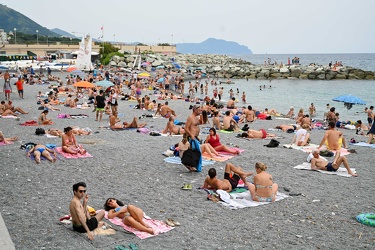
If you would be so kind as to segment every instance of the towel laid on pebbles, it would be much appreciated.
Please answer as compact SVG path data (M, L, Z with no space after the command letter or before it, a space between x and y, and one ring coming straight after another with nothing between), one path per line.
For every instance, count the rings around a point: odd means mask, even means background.
M95 248L100 249L107 247L116 243L121 242L127 239L128 238L126 234L126 233L129 233L122 228L118 226L110 226L113 228L108 228L104 229L102 228L98 228L92 231L94 235L94 239L93 241L89 240L86 233L82 233L74 231L70 220L62 220L64 221L59 221L58 224L63 226L68 229L75 234L78 235L92 244Z
M304 152L310 153L315 149L317 149L319 145L313 144L311 144L307 146L298 146L295 144L284 144L283 147L285 148L289 148L303 151ZM347 150L347 149L343 148L339 149L340 155L347 155L351 153ZM326 150L326 146L324 146L320 149L322 150ZM330 150L335 154L336 154L336 150Z
M249 191L245 190L238 192L235 190L232 192L228 193L225 191L221 190L217 190L216 192L219 196L220 194L220 199L219 203L226 207L230 209L237 209L249 207L253 207L261 205L271 204L273 202L257 202L252 200L251 196ZM284 199L288 197L289 196L283 193L277 192L276 198L276 202Z
M348 174L347 169L343 167L339 167L337 171L336 172L321 170L317 170L311 169L311 163L305 162L301 164L294 167L295 169L304 170L317 171L324 174L335 175L336 175L344 177L352 177L352 175ZM356 170L354 168L350 168L354 174L355 172L356 174Z
M132 233L141 239L144 239L156 236L161 233L164 233L169 231L173 229L174 228L169 226L164 223L164 222L156 220L151 219L151 218L144 214L144 216L143 221L148 225L155 231L158 233L154 235L146 232L140 231L124 224L122 219L118 217L116 217L112 219L108 219L108 213L109 212L105 211L105 218L109 220L112 223L123 228L127 231Z
M164 159L165 162L175 164L182 164L181 159L180 157L168 157ZM211 165L215 163L215 161L203 159L202 162L202 166Z
M60 154L66 158L72 158L76 159L81 158L88 158L93 157L92 155L87 152L84 154L71 154L63 152L61 147L57 147L55 150Z

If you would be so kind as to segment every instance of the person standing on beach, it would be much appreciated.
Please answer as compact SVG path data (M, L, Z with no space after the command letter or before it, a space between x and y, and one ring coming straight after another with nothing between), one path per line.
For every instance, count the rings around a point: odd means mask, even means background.
M187 119L185 126L185 131L189 136L191 140L195 140L193 139L198 138L200 131L200 126L199 128L200 122L201 107L196 105L195 104L192 108L192 113Z
M17 80L16 84L18 92L20 98L23 99L23 83L21 79L22 78L18 78L18 82Z
M8 100L10 100L10 94L12 91L11 85L10 82L10 75L8 71L8 69L4 74L4 82L5 80L3 87L3 91L5 95L5 99Z
M96 120L94 121L98 121L98 116L99 118L99 122L103 121L102 120L103 113L105 109L105 97L103 95L104 91L102 90L100 90L98 95L95 97L96 115Z
M373 121L374 114L373 113L374 106L370 106L370 107L367 111L367 118L369 130L371 128Z
M96 214L96 216L92 217L90 215L87 208L88 199L88 195L86 192L86 184L83 182L79 182L73 185L73 193L74 195L69 205L71 217L72 218L73 230L82 233L87 233L88 238L91 240L95 239L91 231L104 225L104 222L100 222L104 217L104 211L101 211ZM83 203L80 202L83 198Z

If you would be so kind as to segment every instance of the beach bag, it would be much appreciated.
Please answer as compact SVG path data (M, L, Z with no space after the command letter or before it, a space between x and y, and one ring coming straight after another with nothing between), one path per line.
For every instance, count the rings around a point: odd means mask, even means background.
M245 124L241 130L244 131L248 131L249 129L249 128L248 124Z
M45 134L45 130L42 128L37 128L35 132L36 135L44 135Z
M272 140L269 142L269 144L263 146L270 147L278 147L280 143L280 142L274 139L270 139Z
M334 153L331 151L327 150L323 150L318 153L322 156L330 157L334 156Z
M201 157L201 152L197 150L189 148L190 149L186 150L183 154L183 156L181 159L182 164L187 165L185 166L195 167L195 169L198 165Z

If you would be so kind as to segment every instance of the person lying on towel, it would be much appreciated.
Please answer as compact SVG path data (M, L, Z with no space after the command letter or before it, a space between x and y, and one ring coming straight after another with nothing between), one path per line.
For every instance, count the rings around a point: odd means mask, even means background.
M144 222L143 223L144 212L139 208L133 205L126 205L122 202L114 198L108 198L105 203L104 205L104 209L109 212L108 213L108 217L109 219L113 219L114 217L118 217L122 219L123 223L128 226L132 227L140 231L147 232L151 234L155 234L155 231L148 225Z
M318 170L323 170L327 171L336 172L342 163L346 169L348 173L349 174L353 176L358 176L358 175L352 172L349 165L347 158L344 156L340 156L340 152L337 152L333 162L332 163L327 161L319 156L319 150L315 149L312 153L314 157L314 158L311 159L311 169Z
M204 182L204 188L209 189L220 189L229 192L236 188L240 179L244 182L245 185L249 186L249 184L246 179L247 177L252 175L254 173L250 172L244 172L241 167L237 167L235 166L231 163L227 163L225 169L224 178L225 179L221 180L216 177L216 169L214 168L209 169L208 174Z
M148 124L144 123L138 123L138 120L135 116L133 119L131 123L123 122L123 124L116 124L116 116L112 115L110 117L110 128L113 129L119 129L136 128L141 128L146 126Z

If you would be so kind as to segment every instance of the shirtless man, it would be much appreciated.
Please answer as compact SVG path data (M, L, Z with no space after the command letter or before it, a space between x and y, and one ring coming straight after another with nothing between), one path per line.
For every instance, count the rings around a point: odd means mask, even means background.
M368 127L371 128L373 120L373 116L374 116L373 112L374 106L370 106L370 107L367 111L367 117L368 123Z
M175 111L171 109L168 105L168 102L165 102L165 104L161 106L160 112L161 116L166 117L164 118L169 118L171 115L176 116Z
M275 134L271 134L269 133L265 130L264 129L256 130L249 129L247 132L247 138L251 138L264 139L268 137L273 137L277 136Z
M301 125L307 124L310 128L311 124L311 117L310 119L309 115L305 114L307 115L303 115L305 116L301 119L301 121L300 125L303 126Z
M1 101L0 108L0 115L5 116L11 115L16 116L18 115L16 114L11 110L6 108L5 103L5 101Z
M181 127L178 126L174 124L174 116L170 116L172 117L169 117L169 121L167 123L166 128L161 132L164 134L168 134L166 133L170 132L170 136L175 135L181 135L185 133L185 130Z
M119 129L136 128L141 128L146 126L148 124L144 123L138 124L137 118L135 116L133 119L131 123L123 122L123 124L116 124L116 119L117 121L116 115L111 115L110 118L110 128L113 129Z
M250 106L249 104L248 109L245 110L243 114L244 114L245 118L245 122L252 122L256 120L256 118L254 110L253 111L251 104Z
M227 103L227 107L228 109L232 109L236 108L235 105L235 99L233 96Z
M87 206L88 198L88 194L86 194L86 185L84 182L80 182L73 185L73 191L74 195L69 205L71 217L72 218L73 230L82 233L87 233L88 238L93 241L94 237L91 231L104 225L101 221L104 217L104 210L97 213L95 217L91 217L88 211ZM83 203L80 202L83 198Z
M9 99L7 104L5 104L5 108L11 110L12 112L16 112L16 111L22 114L27 114L29 113L25 111L21 108L19 107L15 107L11 104L14 103L10 100Z
M319 157L319 150L313 150L312 154L314 156L311 160L311 169L318 170L323 170L327 171L336 172L342 163L350 175L354 176L358 176L358 175L352 172L349 165L346 157L344 156L340 156L340 153L336 153L336 155L333 162L331 163L322 158Z
M215 168L211 168L208 172L209 177L208 175L206 178L204 182L204 188L219 189L229 192L236 188L240 179L247 185L247 181L246 179L247 177L252 175L254 173L250 172L244 172L241 167L237 167L235 166L231 163L227 163L225 169L224 178L225 179L221 180L216 177L216 172Z
M200 118L201 110L200 106L195 105L195 106L192 107L192 113L187 119L185 126L185 131L189 136L191 140L194 140L196 138L198 138L200 131L200 126L199 128L200 122Z
M218 130L220 130L222 126L221 127L221 123L219 117L219 113L218 111L214 111L213 114L212 123L214 128Z
M234 131L239 129L239 127L237 123L233 118L230 111L226 111L225 115L223 119L223 129L227 131Z
M56 151L48 148L45 146L41 144L36 144L32 149L28 151L27 155L29 158L32 152L35 158L36 163L38 163L39 164L41 160L41 156L43 156L53 163L56 162ZM53 159L50 154L51 153L55 154L54 155Z
M340 150L342 145L344 145L344 148L346 148L346 143L342 132L335 129L335 122L332 121L328 123L329 130L327 130L318 148L319 149L324 145L322 144L326 144L328 150Z

